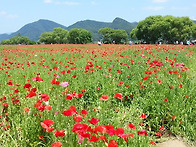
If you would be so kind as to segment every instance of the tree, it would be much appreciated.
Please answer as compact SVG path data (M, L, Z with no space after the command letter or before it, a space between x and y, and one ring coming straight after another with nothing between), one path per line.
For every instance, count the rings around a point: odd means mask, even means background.
M78 44L82 44L91 43L92 41L92 36L91 32L84 29L73 28L75 29L71 29L69 32L67 37L68 43Z
M59 27L58 28L54 28L53 31L53 38L55 43L60 44L67 43L67 37L68 31Z
M130 34L131 38L136 38L142 41L146 41L148 43L154 43L158 41L162 41L166 43L173 43L176 41L182 41L184 42L192 37L193 37L194 32L193 29L196 24L194 24L192 20L191 21L189 17L182 17L164 16L166 17L160 16L152 16L148 17L144 20L139 22L137 27L135 29L134 28Z
M114 31L111 35L112 40L116 43L114 44L123 44L127 42L128 40L128 35L125 30L114 30Z
M9 39L3 40L2 39L1 44L31 44L34 43L30 40L29 39L29 38L25 36L20 36L22 35L18 34L17 35Z
M6 40L2 40L1 43L3 45L7 45L11 44L10 39L4 39Z
M98 32L100 34L102 34L103 38L102 37L102 42L106 44L111 44L113 41L111 35L114 31L114 30L108 27L104 27L106 28L99 29Z
M54 43L53 34L52 32L45 32L41 34L40 37L39 42L46 43L44 44L49 44Z
M59 27L58 28L54 28L53 31L54 32L45 32L40 35L39 43L40 42L47 44L52 44L50 43L56 44L60 44L67 43L67 37L68 31Z
M119 30L121 29L115 30L107 27L105 28L99 29L98 33L102 34L103 37L102 42L106 44L109 44L115 42L117 44L122 44L128 41L128 35L125 30Z

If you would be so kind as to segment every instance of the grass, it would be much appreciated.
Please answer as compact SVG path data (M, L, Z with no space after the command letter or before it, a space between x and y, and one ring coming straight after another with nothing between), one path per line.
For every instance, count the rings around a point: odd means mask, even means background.
M195 112L196 68L195 64L196 56L196 46L148 45L138 45L134 46L122 45L104 45L100 46L92 45L40 45L26 46L21 45L19 46L0 46L1 65L0 66L0 87L1 91L0 100L0 110L2 110L0 116L0 145L7 146L50 146L57 141L64 146L115 146L115 142L119 146L151 146L167 136L173 135L182 137L188 142L194 146L196 135ZM76 132L72 131L77 123L88 126L88 130ZM46 127L42 125L46 119L52 120L54 123ZM66 87L59 85L65 81L70 84ZM49 96L49 100L43 100L43 93ZM103 95L109 96L107 100L99 100ZM56 136L54 135L57 130L65 132ZM69 111L70 116L64 116L63 111ZM90 121L94 117L98 122L94 124ZM47 132L47 127L55 129L51 132ZM30 84L31 87L25 89L25 84ZM89 113L85 115L80 112L85 110ZM129 124L133 124L135 128L128 128ZM39 77L44 80L34 80L35 77ZM107 141L101 139L102 135L106 137ZM122 97L116 97L115 94L122 95ZM139 132L143 130L147 134Z

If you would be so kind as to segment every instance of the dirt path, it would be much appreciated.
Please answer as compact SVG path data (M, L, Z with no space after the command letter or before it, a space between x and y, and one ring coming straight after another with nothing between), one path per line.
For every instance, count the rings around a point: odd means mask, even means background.
M165 142L157 144L158 147L188 147L188 145L181 140L175 139L173 140L169 140Z

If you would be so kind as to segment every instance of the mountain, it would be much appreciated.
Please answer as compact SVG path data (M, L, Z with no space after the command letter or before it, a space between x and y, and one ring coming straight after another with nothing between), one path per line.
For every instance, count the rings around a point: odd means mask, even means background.
M13 33L9 34L11 35L5 34L0 34L0 41L6 39L10 39L12 37L17 35L18 34L22 34L20 35L29 37L30 40L34 40L34 41L38 40L40 35L41 35L41 33L45 32L49 32L53 31L54 28L59 27L64 28L62 29L67 29L66 27L62 25L52 21L48 20L41 19L37 21L32 23L27 24L17 31Z
M121 18L118 17L116 18L111 22L102 22L91 20L89 20L79 21L72 25L68 27L68 30L71 30L73 28L82 28L87 30L91 32L93 37L93 40L96 41L100 40L101 39L101 35L98 34L98 30L102 28L108 27L114 29L121 29L125 30L128 34L132 31L131 30L137 26L137 25L136 21L135 23L131 23Z
M101 22L93 20L86 20L82 21L79 21L75 23L74 24L69 26L68 29L69 30L73 29L74 28L80 28L85 29L91 32L93 37L93 40L96 41L100 40L101 36L101 35L98 34L98 30L101 28L109 27L110 23L105 22Z
M117 17L111 22L101 22L93 20L89 20L79 21L70 26L66 27L65 26L52 21L48 20L41 19L35 22L27 24L20 29L16 32L9 34L0 34L0 41L7 39L9 39L12 37L17 35L18 34L29 37L29 39L35 41L39 40L39 36L44 32L49 32L53 31L54 28L59 27L64 28L62 29L70 30L73 28L82 28L87 30L91 32L93 37L94 42L95 41L98 41L101 37L99 33L98 35L98 31L100 28L109 27L113 29L122 29L126 30L128 34L130 33L132 29L136 27L137 23L131 23L123 19Z
M115 29L121 29L125 30L130 33L132 29L136 27L137 26L137 22L131 23L125 20L118 17L116 18L115 18L111 24L109 26L110 28Z

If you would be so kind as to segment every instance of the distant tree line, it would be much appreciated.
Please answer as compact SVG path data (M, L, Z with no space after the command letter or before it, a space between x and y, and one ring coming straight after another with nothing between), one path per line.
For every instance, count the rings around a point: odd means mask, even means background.
M5 45L14 44L36 44L36 42L35 41L31 41L28 37L22 36L20 35L22 34L17 34L17 35L9 39L3 40L2 39L1 44Z
M169 44L176 42L176 41L181 42L186 42L187 40L191 40L196 39L196 24L188 17L158 16L150 16L145 19L139 22L136 28L131 31L130 34L131 39L150 44L155 44L153 43L161 42ZM74 44L83 44L92 43L92 35L90 31L83 29L75 28L68 31L62 28L58 27L59 28L54 28L52 32L45 32L41 34L37 42L29 40L29 38L19 34L15 36L10 39L8 39L1 41L1 44L36 44L34 43L41 44L41 43L48 44L67 44L65 43ZM100 41L105 44L112 44L110 43L119 44L123 44L128 42L128 35L126 31L118 29L119 30L112 29L107 27L105 28L98 29L98 33L102 35L102 39Z
M144 20L139 22L136 28L132 30L130 34L131 38L136 39L149 44L153 44L157 42L161 42L169 44L172 44L177 41L180 42L185 42L188 40L196 39L196 24L188 17L182 17L164 16L166 17L160 16L152 16L148 17Z

